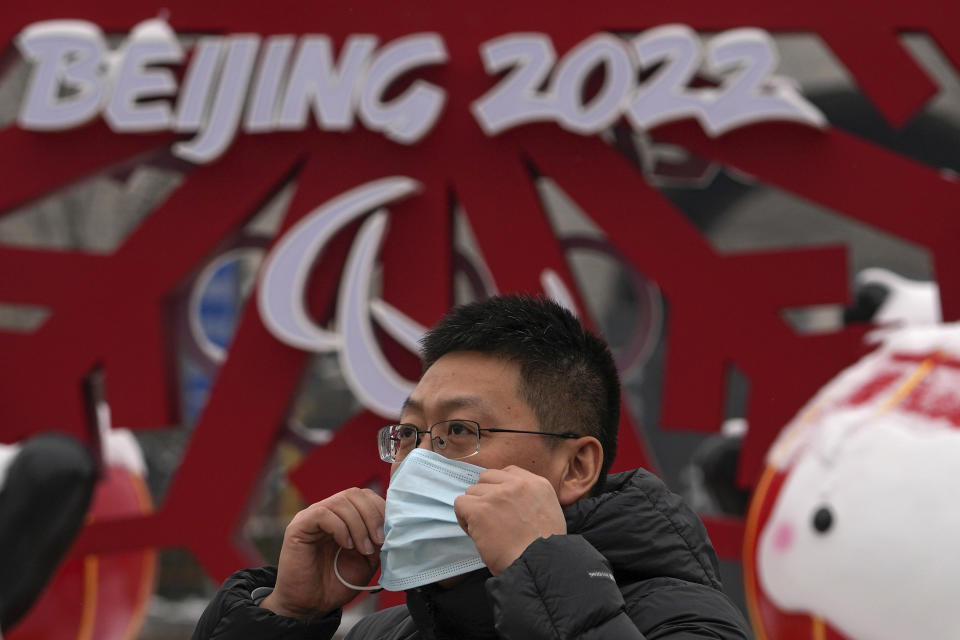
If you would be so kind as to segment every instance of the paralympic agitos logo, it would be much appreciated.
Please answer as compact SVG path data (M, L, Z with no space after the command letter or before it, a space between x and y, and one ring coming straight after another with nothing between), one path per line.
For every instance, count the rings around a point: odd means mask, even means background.
M386 230L387 214L382 208L389 202L412 195L420 189L419 183L408 177L392 176L361 185L328 201L307 214L280 239L262 269L257 301L260 314L268 330L279 340L291 346L313 352L338 352L344 378L363 405L380 415L392 417L415 386L392 368L380 347L373 329L372 319L401 345L416 353L419 340L426 329L387 302L373 295L372 286L375 261ZM334 320L337 332L318 326L310 317L305 307L304 292L310 271L329 240L346 225L371 210L377 210L361 225L345 265ZM541 283L547 295L575 311L573 297L559 276L549 268L541 273Z
M388 91L402 76L449 61L443 36L431 32L410 34L382 44L372 34L352 34L337 53L329 36L321 34L260 36L247 34L201 36L189 52L164 19L152 19L138 24L118 47L111 50L99 26L79 19L38 22L23 28L16 40L19 51L33 66L17 122L22 129L41 131L68 130L82 125L101 115L116 133L167 131L195 136L173 145L173 153L194 163L207 163L221 156L239 132L254 134L307 129L311 112L316 126L323 131L350 131L356 122L401 144L413 144L429 133L442 115L447 96L443 87L416 78L399 96ZM685 25L664 25L627 39L608 33L593 34L557 59L550 37L540 33L512 33L489 40L479 47L484 69L490 76L508 72L496 85L470 103L475 120L488 136L529 123L547 120L580 135L595 135L623 117L639 132L677 119L695 118L712 137L758 121L788 121L815 127L825 126L823 114L801 96L789 80L772 74L779 58L771 36L758 28L739 28L720 33L705 41ZM590 80L602 69L600 88L593 92ZM695 76L709 79L702 86L690 87ZM181 82L174 70L186 63Z

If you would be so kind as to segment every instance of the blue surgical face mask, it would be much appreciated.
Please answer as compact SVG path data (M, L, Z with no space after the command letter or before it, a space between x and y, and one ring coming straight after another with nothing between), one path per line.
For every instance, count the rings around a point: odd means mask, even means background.
M450 460L427 449L414 449L403 461L391 479L387 494L384 525L385 541L381 551L381 572L380 583L386 590L397 591L413 588L470 572L485 566L473 541L459 525L454 510L454 500L477 482L484 468L457 460Z
M381 566L380 587L392 591L402 591L470 572L485 566L473 541L459 525L454 510L454 500L477 482L484 468L461 461L448 459L427 449L414 449L402 462L391 478L386 500L384 532L385 541L381 549Z

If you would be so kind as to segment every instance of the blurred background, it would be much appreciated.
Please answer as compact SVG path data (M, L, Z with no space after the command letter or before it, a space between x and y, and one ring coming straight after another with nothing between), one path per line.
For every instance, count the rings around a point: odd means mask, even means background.
M258 30L259 11L216 14L179 6L110 13L82 3L63 10L51 7L2 8L6 48L0 64L0 150L4 175L0 216L0 350L6 371L0 379L0 440L12 454L40 432L66 432L96 452L99 484L117 467L138 479L113 513L95 492L84 531L78 530L49 588L83 602L92 557L100 557L99 578L108 581L110 555L127 554L123 630L114 635L82 611L62 618L60 635L29 635L30 617L8 637L117 637L165 640L187 638L219 583L233 568L276 561L287 521L306 504L354 483L385 489L372 437L376 424L390 421L368 410L344 375L341 352L312 353L281 343L259 319L255 291L266 257L295 221L345 190L384 175L409 175L423 183L422 194L388 207L393 217L374 271L371 298L381 298L425 327L447 306L510 290L545 291L542 268L558 265L561 289L612 345L622 375L630 439L617 468L648 464L703 515L721 558L725 591L746 612L741 540L748 504L770 442L817 388L870 349L862 340L884 298L883 288L855 281L858 273L877 267L960 294L937 251L955 247L956 226L925 186L935 182L952 195L960 172L960 84L955 63L925 28L935 26L921 5L916 22L882 24L884 49L873 56L871 38L816 21L787 23L772 11L707 20L702 11L604 16L559 6L550 16L512 20L491 6L455 20L400 12L397 24L340 9L327 21L322 7L289 7L301 17L269 20ZM64 131L31 132L17 122L36 69L14 42L28 25L51 19L81 19L100 26L111 49L120 50L135 24L162 16L189 57L205 34L331 33L338 47L349 33L378 33L383 43L407 33L436 31L448 44L450 63L404 74L387 93L395 97L423 78L450 91L436 128L412 144L390 141L355 122L348 131L321 132L311 116L305 132L240 133L223 157L195 164L172 152L176 132L116 132L100 118ZM594 32L624 39L667 23L689 24L703 41L738 26L766 29L779 56L773 74L792 86L826 118L823 129L767 121L710 138L689 118L641 130L622 117L590 137L550 123L524 124L496 137L481 132L467 106L503 76L482 73L479 44L512 31L538 31L552 37L558 58ZM334 295L356 226L345 225L314 261L304 295L315 324L336 332L341 321ZM889 61L891 48L934 90L899 118L860 85ZM410 381L419 373L408 349L380 325L376 334L387 360ZM687 86L720 87L724 78L702 65ZM388 602L364 595L347 614L348 622ZM890 205L867 213L842 203L859 200ZM584 166L616 167L604 185ZM641 83L662 69L655 64L639 73ZM73 582L56 582L72 561ZM167 65L183 83L185 63ZM884 167L871 185L870 166Z

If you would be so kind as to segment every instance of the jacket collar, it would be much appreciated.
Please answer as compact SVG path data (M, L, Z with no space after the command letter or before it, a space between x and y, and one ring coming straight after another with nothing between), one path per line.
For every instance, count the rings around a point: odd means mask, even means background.
M434 584L406 591L406 603L411 616L426 640L462 639L477 640L497 639L494 627L493 608L489 600L485 587L485 581L492 576L486 568L468 574L464 580L452 588L444 588Z

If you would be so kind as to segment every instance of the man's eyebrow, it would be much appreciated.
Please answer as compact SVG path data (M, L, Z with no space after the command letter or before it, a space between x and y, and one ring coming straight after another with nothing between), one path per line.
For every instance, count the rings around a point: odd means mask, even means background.
M487 409L488 405L482 398L475 396L457 396L443 400L437 404L441 412L447 412L456 409L467 408L483 410Z
M402 404L401 409L401 414L408 409L418 410L422 409L420 403L408 396Z
M489 405L485 400L477 396L455 396L443 400L436 404L436 409L442 413L446 413L456 409L469 408L489 412ZM408 397L402 405L401 414L409 410L423 412L423 405L418 401Z

